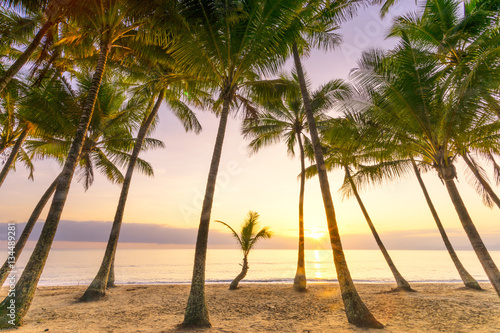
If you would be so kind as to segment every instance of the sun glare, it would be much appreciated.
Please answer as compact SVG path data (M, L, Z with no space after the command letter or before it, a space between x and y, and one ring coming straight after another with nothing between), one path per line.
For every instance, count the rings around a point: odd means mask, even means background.
M325 233L323 231L315 230L311 230L307 232L306 235L307 238L311 238L317 240L318 240L325 236Z

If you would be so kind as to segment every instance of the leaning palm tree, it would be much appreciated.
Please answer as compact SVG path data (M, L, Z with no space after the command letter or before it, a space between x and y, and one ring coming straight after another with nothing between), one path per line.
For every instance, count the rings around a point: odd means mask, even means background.
M354 14L360 1L332 1L312 0L304 2L299 18L294 23L296 29L303 34L294 40L292 46L292 53L308 123L316 164L318 168L318 175L325 211L335 266L348 321L353 324L360 327L382 328L383 326L371 313L361 299L354 285L344 254L334 208L320 140L312 109L310 94L309 95L300 56L306 54L311 47L320 47L328 50L339 44L340 38L334 31L339 28L340 23Z
M386 55L374 51L365 53L358 69L354 73L353 78L369 98L370 102L358 107L365 110L385 134L387 139L397 144L407 144L409 148L421 156L424 161L433 167L446 187L464 229L492 285L500 296L500 272L488 252L467 210L454 181L457 176L454 161L457 155L453 141L460 138L457 134L462 129L476 126L478 119L488 114L485 110L482 95L476 93L482 89L482 72L474 69L468 71L463 68L458 72L441 65L429 50L418 43L414 43L403 33L398 46ZM460 72L468 72L468 76L459 80ZM491 63L491 69L495 72L496 64ZM495 121L490 113L490 122ZM481 64L484 70L487 65Z
M396 290L400 290L413 292L414 291L406 280L399 271L393 261L372 221L370 216L362 200L352 174L354 170L360 169L364 167L363 163L372 163L381 159L383 155L378 148L371 134L372 129L368 127L363 119L351 113L346 113L345 118L340 118L332 119L325 124L322 136L322 140L325 152L325 165L328 171L332 170L337 167L344 169L345 173L344 182L341 188L343 197L354 195L376 242L394 277L397 284ZM317 174L317 166L308 167L307 173L309 177Z
M462 81L468 81L472 76L482 76L481 85L476 85L474 93L482 98L486 111L499 116L500 105L498 101L498 88L500 84L498 77L498 46L500 42L500 32L498 28L498 24L500 5L497 1L483 0L463 2L455 0L428 0L423 7L423 14L410 13L397 18L391 30L390 36L400 36L404 34L409 40L423 45L432 52L432 56L437 59L439 64L453 71L451 77ZM470 156L467 149L463 149L460 153L475 179L474 183L476 191L481 195L485 204L490 207L494 204L500 209L500 199L490 185L481 168Z
M126 92L115 78L106 78L103 83L99 92L97 111L94 115L86 138L86 142L82 150L76 172L86 191L93 184L95 171L99 171L113 183L123 183L124 177L118 168L131 158L128 152L131 147L133 140L128 129L137 122L134 114L143 105L135 100L124 103ZM49 128L49 119L58 132L52 132L52 136L41 137L27 142L27 150L37 158L54 158L62 164L69 148L83 98L88 92L90 78L84 74L80 74L79 85L80 89L76 91L67 86L61 80L47 82L37 89L33 89L32 93L22 102L22 108L35 110L34 114L30 120L34 122L45 122ZM43 209L55 190L59 177L56 178L44 193L32 213L15 246L14 255L17 261ZM0 285L3 284L10 270L8 259L0 269ZM145 160L139 160L139 170L151 175L152 171L151 167ZM147 139L148 146L158 147L163 144L155 140ZM60 112L62 104L66 112L64 114Z
M249 89L259 81L259 74L273 75L285 61L289 41L293 39L294 32L289 30L290 24L302 4L300 0L291 0L263 1L257 0L243 1L226 1L223 6L219 1L197 1L186 0L177 2L174 11L155 11L165 17L158 17L156 27L160 28L165 24L169 25L165 30L173 32L171 57L191 76L205 78L216 98L213 109L220 119L205 192L197 238L191 287L183 322L183 326L211 326L205 298L205 269L209 226L217 176L229 113L240 105L246 106L248 111L253 111L250 102L245 96ZM154 39L160 39L156 33Z
M13 321L16 326L20 325L30 306L40 277L48 256L69 190L70 185L93 113L97 95L105 69L108 56L115 41L132 33L140 23L134 21L126 7L122 2L110 0L95 0L86 2L86 21L81 22L82 28L88 32L95 32L99 47L98 58L89 91L82 108L79 124L65 162L42 232L33 252L16 286L16 299L17 311ZM0 305L0 328L12 328L7 315L11 297L6 297ZM88 24L87 29L83 27Z
M239 235L231 226L224 222L217 220L216 221L226 226L231 230L233 237L235 237L243 253L243 260L242 271L238 275L231 283L229 289L233 290L237 289L239 283L246 275L249 269L248 262L248 255L255 245L260 239L267 239L271 238L272 234L268 227L264 227L258 231L257 230L259 222L259 213L250 210L242 225L240 233Z
M265 146L283 141L286 143L288 154L293 157L295 153L295 145L298 144L301 167L300 178L299 203L298 209L299 231L298 254L297 268L293 286L296 291L306 291L305 257L304 248L304 203L305 181L305 161L306 157L305 146L311 146L310 140L305 134L308 127L298 84L297 78L294 74L293 78L284 77L289 82L290 90L282 99L266 102L261 105L265 112L258 115L256 119L250 119L244 122L243 133L246 137L253 138L249 145L252 152L256 152ZM315 120L320 123L328 118L325 114L339 95L349 89L341 80L331 80L312 93L312 103Z
M443 225L436 210L421 176L420 170L416 162L412 156L411 158L412 165L419 184L423 192L426 201L437 226L446 248L466 288L478 290L482 289L479 284L465 268L459 259L447 235Z
M361 115L346 112L346 117L337 121L343 122L343 126L337 126L335 131L327 128L323 137L330 142L328 153L327 166L336 162L346 152L344 160L358 160L357 172L351 176L350 165L345 165L346 175L341 189L344 195L355 195L361 208L363 205L359 196L358 189L369 184L381 185L401 178L409 173L410 165L412 166L432 215L435 221L446 248L464 284L468 288L480 290L481 288L477 281L469 274L459 259L448 237L421 177L420 169L426 165L418 166L412 155L412 150L408 151L406 145L393 145L377 137L378 128L374 122ZM344 132L352 133L357 124L364 129L364 134L349 139L351 135L347 135L347 143L345 135L338 135ZM307 173L312 174L316 172L314 168L310 168ZM366 209L362 208L363 214L369 219ZM356 147L351 153L346 147ZM371 164L359 164L362 160ZM354 134L359 133L354 130ZM350 98L354 98L353 94Z
M146 82L140 86L136 95L143 96L150 101L148 109L145 113L135 141L132 154L128 165L108 242L101 266L93 281L80 299L82 301L93 301L98 300L105 296L106 287L114 287L114 260L125 209L126 202L135 165L142 148L146 135L151 128L161 105L164 100L171 110L183 124L186 131L192 130L197 134L201 131L201 127L194 113L185 103L182 99L182 89L189 78L176 71L172 66L168 66L161 58L149 59L144 57L137 60L142 67L141 73ZM168 59L168 55L160 53L159 56ZM136 48L145 47L136 45Z

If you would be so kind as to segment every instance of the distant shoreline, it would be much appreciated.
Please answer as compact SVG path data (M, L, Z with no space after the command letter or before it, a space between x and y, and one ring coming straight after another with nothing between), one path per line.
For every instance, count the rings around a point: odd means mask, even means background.
M189 289L189 284L178 285L168 284L157 285L127 284L109 290L105 299L95 303L80 303L76 300L85 292L86 286L38 287L33 304L23 326L15 332L26 333L47 331L62 333L85 332L176 332L176 325L182 322ZM254 284L243 283L238 290L230 292L225 284L207 284L206 295L213 328L206 330L194 330L189 332L304 332L352 332L357 329L347 322L338 285L333 283L310 283L306 293L295 292L290 284ZM481 284L485 291L475 291L464 289L460 283L420 283L415 286L417 293L391 292L395 284L375 283L358 283L357 288L361 297L377 319L387 326L383 332L495 332L500 326L500 300L489 284ZM3 287L0 294L4 295L6 291Z

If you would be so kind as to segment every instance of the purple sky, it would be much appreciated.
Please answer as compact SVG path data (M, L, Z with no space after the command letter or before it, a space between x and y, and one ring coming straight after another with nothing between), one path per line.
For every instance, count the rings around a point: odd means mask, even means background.
M160 236L166 243L174 235L193 243L193 233L198 226L201 206L218 120L208 112L197 112L204 131L199 135L185 133L178 120L163 106L160 112L160 123L153 136L166 142L166 149L144 153L140 156L151 162L155 170L155 178L149 178L136 174L133 179L124 219L124 232L143 224L144 233L138 233L132 238L122 237L122 241L157 243ZM260 212L262 223L271 227L277 237L267 241L270 247L293 247L297 233L298 175L300 168L298 160L289 158L283 145L264 148L257 155L249 156L246 147L248 143L240 135L240 120L237 116L229 121L220 169L211 220L223 220L236 228L250 209ZM383 239L391 246L399 248L443 248L433 221L414 176L400 181L364 191L361 195L369 212ZM390 17L382 21L378 18L378 7L369 7L355 19L345 24L341 31L344 38L344 44L333 52L313 51L310 57L303 62L314 88L334 78L346 79L362 51L374 47L390 47L395 41L386 41L384 37L391 22ZM90 224L84 221L112 221L120 189L98 175L94 185L86 192L74 181L61 219L89 227L85 241L101 241L108 238L103 224ZM42 194L59 172L60 168L57 163L50 161L36 161L35 182L27 181L27 173L21 165L8 176L0 192L0 224L11 221L24 222ZM370 238L370 232L354 199L341 200L337 192L343 178L341 172L332 172L329 177L341 233L349 246L363 248ZM498 210L485 208L467 181L464 167L460 163L458 185L471 215L488 246L499 248ZM444 187L432 171L423 176L446 228L452 231L458 246L465 246L463 231ZM326 221L317 179L307 180L305 203L306 235L326 234ZM223 226L213 223L211 227L211 239L219 245L232 241ZM415 6L412 0L395 7L389 16L402 14ZM73 230L62 223L57 237L72 235ZM84 236L74 228L74 237ZM292 69L290 60L284 70ZM42 221L46 215L46 210L42 215Z

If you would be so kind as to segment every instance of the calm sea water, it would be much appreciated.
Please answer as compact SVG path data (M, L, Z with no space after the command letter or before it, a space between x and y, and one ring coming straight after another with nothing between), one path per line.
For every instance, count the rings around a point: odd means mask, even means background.
M116 261L116 279L118 283L145 283L150 284L173 283L190 283L194 254L194 250L178 249L118 249ZM67 250L55 249L51 252L40 281L40 285L74 285L90 283L97 271L103 255L104 250ZM405 278L411 282L461 282L447 251L395 251L390 252L396 265ZM249 257L249 271L244 281L250 282L292 283L296 268L297 250L254 250ZM347 250L346 255L352 277L355 281L375 283L384 282L393 282L393 278L380 252L375 250ZM242 254L239 250L211 249L208 253L206 272L206 280L210 283L230 282L241 270ZM309 282L320 282L335 281L336 277L331 250L306 250L306 274ZM471 274L480 282L486 282L487 278L473 251L458 251L458 255ZM17 264L17 273L19 277L31 251L26 251ZM500 265L500 251L490 251L493 258Z

